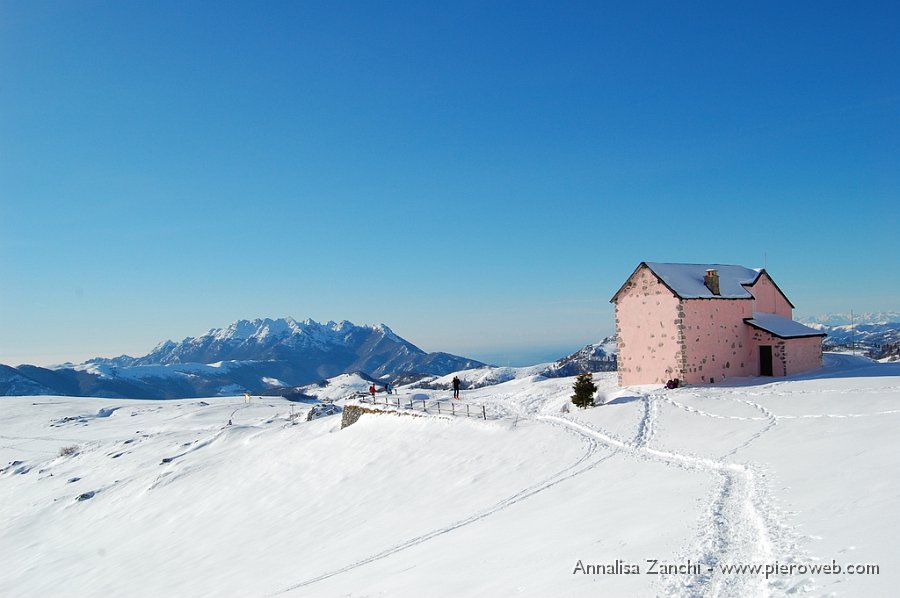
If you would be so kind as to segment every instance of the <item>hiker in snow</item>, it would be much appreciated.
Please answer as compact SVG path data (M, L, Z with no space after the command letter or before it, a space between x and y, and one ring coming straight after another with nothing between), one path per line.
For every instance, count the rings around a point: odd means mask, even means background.
M392 384L389 382L387 382L385 388L385 389L388 395L393 394L392 392L393 388Z
M458 377L454 375L453 381L452 379L453 391L454 391L453 396L454 399L459 399L460 381Z
M369 392L374 400L376 393L377 390L374 384L371 384L369 388Z

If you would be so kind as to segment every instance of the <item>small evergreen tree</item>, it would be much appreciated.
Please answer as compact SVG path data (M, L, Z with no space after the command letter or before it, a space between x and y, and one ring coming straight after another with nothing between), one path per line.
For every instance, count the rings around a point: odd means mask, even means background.
M597 389L596 385L592 382L592 373L579 374L573 387L575 393L571 398L574 405L583 408L590 406L594 406L594 401L593 397Z

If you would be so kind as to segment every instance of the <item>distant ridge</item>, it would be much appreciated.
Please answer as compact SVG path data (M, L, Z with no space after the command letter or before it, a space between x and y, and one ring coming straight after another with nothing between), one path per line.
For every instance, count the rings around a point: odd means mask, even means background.
M874 325L893 323L900 323L900 313L892 311L882 311L884 312L840 313L836 313L824 314L799 318L799 321L808 324L819 324L830 327L837 327L851 325L861 325L865 324Z
M75 366L69 364L51 369L32 366L0 369L0 395L62 394L80 396L143 398L180 398L261 392L269 388L299 386L348 372L361 372L378 378L412 374L439 375L486 365L478 361L442 352L427 353L397 335L387 325L358 326L348 321L319 323L312 320L276 319L238 320L224 328L213 329L199 337L188 337L178 343L167 339L143 357L94 358Z

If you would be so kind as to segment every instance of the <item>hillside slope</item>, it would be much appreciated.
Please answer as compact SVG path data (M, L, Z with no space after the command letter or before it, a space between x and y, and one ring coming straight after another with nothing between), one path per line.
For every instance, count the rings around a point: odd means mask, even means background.
M342 431L339 416L292 425L291 412L309 408L277 399L220 398L162 402L54 397L4 397L0 482L0 594L7 596L86 595L418 596L553 595L701 596L891 595L900 582L897 498L900 481L893 473L900 465L900 366L829 354L825 368L791 379L752 379L705 387L618 389L612 373L596 375L606 406L563 413L574 379L523 379L463 392L463 404L485 405L488 421L423 414L414 417L367 415ZM812 574L808 567L837 563L880 565L880 574ZM796 568L776 575L724 573L725 565L776 563ZM669 575L647 575L652 560L672 565L701 564ZM416 392L449 404L446 390L399 389L401 402ZM365 381L348 376L341 383L350 392ZM640 574L624 574L623 565L639 567ZM609 569L584 574L586 565Z

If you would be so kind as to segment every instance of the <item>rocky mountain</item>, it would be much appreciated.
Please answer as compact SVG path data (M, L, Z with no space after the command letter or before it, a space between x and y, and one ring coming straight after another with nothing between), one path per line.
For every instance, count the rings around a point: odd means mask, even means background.
M614 337L608 337L597 343L591 344L572 354L549 364L541 374L546 377L564 377L575 376L582 373L590 373L604 371L615 371L617 367L617 351Z
M441 376L421 376L417 379L400 380L407 384L412 383L412 387L435 390L449 390L454 374L460 378L463 389L475 389L503 383L515 379L568 377L583 373L589 373L617 370L617 349L614 337L608 337L599 342L591 344L567 356L553 362L521 367L510 367L484 366Z
M96 358L79 365L51 369L26 366L0 368L0 395L61 394L75 396L150 398L179 398L262 392L268 389L300 386L348 372L360 371L375 377L411 374L443 375L449 372L484 366L481 362L445 353L427 353L393 333L386 325L358 326L346 321L322 324L309 320L299 322L291 318L238 321L225 328L214 329L199 337L189 337L179 342L165 341L143 357Z

